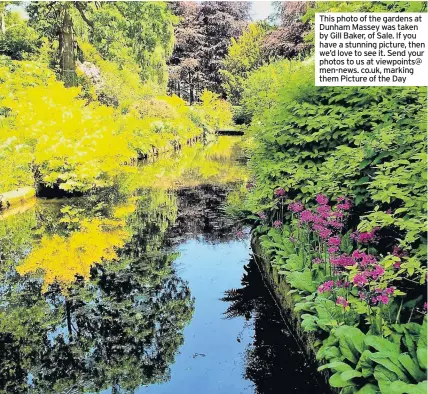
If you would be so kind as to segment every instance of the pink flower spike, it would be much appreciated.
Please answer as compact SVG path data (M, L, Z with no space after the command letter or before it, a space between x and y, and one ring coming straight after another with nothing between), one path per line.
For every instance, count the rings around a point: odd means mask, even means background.
M341 211L347 211L351 209L352 205L349 199L343 198L340 202L338 198L338 200L340 203L336 205L336 210Z
M302 223L311 222L313 219L313 213L309 210L305 210L300 213L300 220Z
M301 212L302 211L304 207L302 203L298 202L293 202L289 204L288 207L289 210L295 213Z
M393 295L395 289L394 287L390 287L385 289L385 294L389 295Z
M331 246L339 246L341 245L341 241L340 237L336 237L338 236L334 237L330 237L328 240L328 245Z
M274 193L276 197L282 197L286 195L286 192L284 188L280 187L281 188L276 189Z
M334 281L330 280L331 281L328 281L319 286L318 291L320 293L328 292L329 291L333 288L334 284Z
M376 231L379 229L375 228L372 231L368 232L361 233L358 231L353 232L350 236L351 239L362 244L371 242L371 241L375 240L376 236Z
M370 272L370 276L374 279L376 280L377 279L384 274L385 271L383 267L379 265L376 265L373 271Z
M331 234L331 230L330 230L326 228L323 228L319 230L319 235L322 239L326 240L325 239L329 238Z
M331 227L338 229L343 227L344 225L343 223L336 221L332 221L328 223Z
M354 285L361 287L365 285L368 281L366 272L361 272L363 273L359 273L354 276L353 281Z
M389 303L389 297L385 295L381 295L376 297L377 301L378 301L385 305Z

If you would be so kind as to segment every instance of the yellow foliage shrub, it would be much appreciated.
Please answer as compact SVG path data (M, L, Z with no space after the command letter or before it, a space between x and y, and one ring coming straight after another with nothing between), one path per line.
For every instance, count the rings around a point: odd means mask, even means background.
M83 95L81 88L65 88L44 63L9 61L0 63L0 164L2 171L0 182L0 193L22 186L32 186L35 176L37 181L69 191L87 191L91 189L111 186L121 173L132 171L132 167L124 165L134 158L149 153L154 150L169 151L176 147L185 145L189 140L202 135L204 131L213 132L230 124L232 119L231 106L213 93L206 91L202 96L202 103L192 108L177 96L153 96L153 92L141 85L135 70L118 69L118 65L102 60L96 52L91 54L103 65L101 74L87 65L86 74L92 76L92 82L111 87L121 102L119 107L100 105L98 101L93 101L99 92L93 92L90 87Z
M196 105L192 108L191 115L191 119L196 123L210 132L214 132L220 129L229 127L232 123L232 108L231 104L221 99L218 94L205 90L201 96L201 104Z
M21 73L21 63L14 70L0 69L0 77L4 82L0 86L0 108L6 109L6 115L0 119L0 143L4 144L8 141L15 141L15 151L19 148L26 156L24 160L34 165L39 173L42 181L50 185L58 183L62 189L84 191L94 187L109 186L116 175L124 171L123 163L133 156L126 139L121 134L121 125L113 108L93 104L87 105L85 101L78 98L80 92L79 88L66 88L52 76L38 86L28 85L26 73ZM29 66L24 64L24 72Z
M138 117L145 118L173 119L177 119L178 115L173 105L170 104L164 100L162 100L155 98L147 98L149 99L139 101L134 104L130 107L130 113Z

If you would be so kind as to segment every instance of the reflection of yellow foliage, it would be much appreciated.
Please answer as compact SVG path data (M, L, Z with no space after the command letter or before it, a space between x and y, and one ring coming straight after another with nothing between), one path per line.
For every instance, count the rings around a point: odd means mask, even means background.
M162 156L154 162L149 164L145 164L136 174L131 174L128 180L131 189L136 189L140 187L151 187L165 189L172 189L178 187L190 187L208 183L224 185L231 182L244 181L247 179L247 172L245 167L237 163L234 159L234 145L240 140L235 137L219 137L217 141L209 146L205 147L200 144L192 147L183 147L180 153L168 156L166 155Z
M224 136L219 138L216 142L207 146L205 150L205 155L208 159L217 160L223 159L226 160L232 160L233 158L234 149L236 145L237 141L237 137L230 137Z
M114 208L113 215L115 218L119 219L123 219L125 220L135 211L136 207L136 199L134 198L129 198L127 204L118 206Z
M91 220L86 219L82 221L80 231L73 232L71 236L67 237L56 235L51 237L45 236L42 239L39 247L32 252L17 269L18 273L22 275L32 272L41 271L44 276L43 291L47 290L49 285L55 283L59 283L64 291L66 291L67 286L73 283L76 275L82 276L83 278L88 279L90 272L90 268L94 263L117 258L116 249L122 247L130 235L124 228L124 222L113 220L96 218Z

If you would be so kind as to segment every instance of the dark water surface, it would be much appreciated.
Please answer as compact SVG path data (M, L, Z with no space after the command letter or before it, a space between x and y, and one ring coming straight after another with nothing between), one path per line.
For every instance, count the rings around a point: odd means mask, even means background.
M132 192L122 193L112 189L105 195L73 199L39 202L28 211L0 221L0 393L7 393L237 393L322 393L323 389L316 379L313 368L308 365L263 281L257 265L251 257L249 236L236 233L244 229L224 213L224 204L228 194L239 188L240 178L234 184L213 182L213 172L199 167L196 176L205 180L203 184L184 185L171 189L141 185ZM195 165L180 176L195 175ZM226 160L213 155L215 161Z

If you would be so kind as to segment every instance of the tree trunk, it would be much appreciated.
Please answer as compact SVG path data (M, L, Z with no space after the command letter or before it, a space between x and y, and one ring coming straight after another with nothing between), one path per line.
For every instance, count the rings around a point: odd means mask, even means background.
M65 303L66 315L68 331L69 337L70 342L72 339L73 334L72 333L71 314L70 301L66 300Z
M5 16L5 11L6 10L2 11L1 16L1 30L4 35L6 33Z
M191 73L189 71L189 103L191 106L194 102L194 89L193 82L191 77Z
M65 3L64 8L64 16L59 38L60 46L60 68L63 80L66 87L76 86L76 76L75 67L74 48L73 31L72 20L69 11L69 5Z

